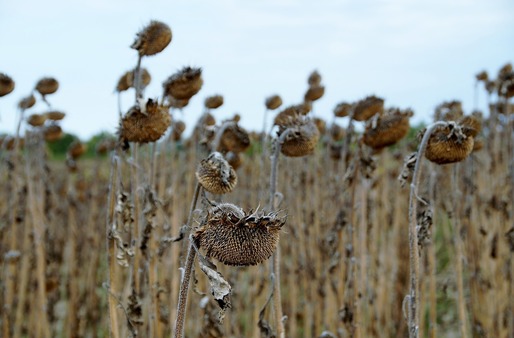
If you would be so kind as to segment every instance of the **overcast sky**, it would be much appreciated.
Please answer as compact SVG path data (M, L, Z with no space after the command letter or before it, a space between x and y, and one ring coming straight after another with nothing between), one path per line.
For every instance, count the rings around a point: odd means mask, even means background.
M14 92L0 99L0 132L14 132L17 101L30 93L39 78L51 75L60 81L60 91L48 97L54 108L68 113L63 125L65 130L86 138L100 131L115 131L117 124L117 99L113 91L120 76L136 64L137 52L129 48L139 30L152 19L166 22L174 32L172 42L162 53L143 59L143 66L152 74L152 82L145 92L147 97L160 97L164 80L182 67L188 65L202 67L204 86L192 100L181 117L190 128L203 110L205 96L221 93L226 103L214 113L219 120L238 112L242 117L241 125L252 130L261 129L265 97L275 93L281 95L285 104L299 103L308 87L306 79L311 71L318 70L326 87L325 96L314 104L315 115L331 119L334 106L341 101L352 102L371 94L383 97L387 106L410 107L415 111L414 122L429 121L435 106L445 100L462 100L466 113L473 109L474 74L485 69L493 76L505 63L514 61L514 0L421 0L363 1L264 0L258 1L228 0L207 1L63 0L0 0L0 71L12 77L17 82ZM126 111L133 101L133 91L124 94L123 106ZM47 107L40 101L30 112L43 112ZM481 91L479 108L485 109L485 94Z

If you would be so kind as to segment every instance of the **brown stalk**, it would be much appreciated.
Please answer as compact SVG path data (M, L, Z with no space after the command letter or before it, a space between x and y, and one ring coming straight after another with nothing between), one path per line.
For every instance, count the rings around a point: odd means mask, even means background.
M454 208L450 213L450 217L454 230L454 236L453 236L455 248L455 263L458 298L457 302L458 306L459 324L460 336L464 338L468 337L466 306L464 297L463 274L463 266L462 261L465 257L463 249L463 245L461 235L460 212ZM457 180L458 179L459 167L456 163L453 168L453 173L451 179L451 186L454 201L460 201L461 197L461 193L458 187Z
M196 252L191 238L191 242L188 247L187 255L180 288L177 309L177 317L176 317L174 333L171 337L180 338L184 336L184 328L186 316L187 300L191 275L194 268L194 263ZM200 183L197 183L191 205L186 225L187 229L191 228L193 213L195 209L201 189Z
M116 275L116 243L113 234L117 229L114 217L114 213L117 193L119 188L117 185L118 179L117 175L119 163L118 158L116 153L113 153L111 160L111 165L109 185L107 220L106 232L107 250L107 263L109 270L108 284L109 288L108 298L109 312L110 335L114 338L120 338L116 300L113 295L115 295L117 291L117 285L115 285Z
M271 262L271 278L273 285L273 305L275 312L275 317L277 328L277 334L279 338L285 338L285 333L284 320L283 315L281 298L280 281L280 245L278 245ZM291 129L286 129L276 141L274 152L271 158L270 192L269 203L268 209L271 211L275 211L275 198L277 182L277 175L278 163L281 146L285 140Z
M409 206L409 249L410 253L409 258L410 265L409 290L409 295L407 296L408 314L408 329L410 338L419 338L419 301L418 297L419 291L419 253L417 227L417 209L418 191L421 175L421 166L424 153L429 139L435 128L446 125L446 122L435 122L427 127L427 129L419 146L417 154L417 159L412 178L412 182L410 187Z

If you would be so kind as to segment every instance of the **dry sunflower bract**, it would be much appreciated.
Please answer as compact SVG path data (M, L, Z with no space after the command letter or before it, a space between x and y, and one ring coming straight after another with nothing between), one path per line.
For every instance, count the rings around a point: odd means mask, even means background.
M194 239L197 245L205 251L205 255L216 259L225 264L235 266L243 266L256 265L268 259L275 251L279 241L280 230L285 223L286 217L277 213L251 212L247 213L237 206L229 203L224 203L211 208L201 225L194 235Z
M130 142L145 143L157 141L167 130L171 123L171 118L166 107L164 107L152 99L148 99L145 112L141 112L140 107L136 106L132 107L122 119L119 134L120 141L125 142Z
M197 93L198 93L202 86L203 85L202 72L201 68L184 67L184 68L175 74L171 76L163 83L164 93L165 96L170 96L176 99L184 100L185 99L189 99Z
M131 48L138 50L140 56L149 56L154 55L160 52L166 48L172 39L172 32L170 28L167 24L158 21L152 20L149 25L144 28L138 33L135 41L131 46Z
M199 182L206 191L215 194L223 194L231 192L237 183L237 176L235 171L223 157L222 153L216 152L212 152L207 158L202 160L198 166L196 172L196 176Z
M4 96L10 93L14 90L15 84L13 80L7 75L3 73L0 73L0 97Z

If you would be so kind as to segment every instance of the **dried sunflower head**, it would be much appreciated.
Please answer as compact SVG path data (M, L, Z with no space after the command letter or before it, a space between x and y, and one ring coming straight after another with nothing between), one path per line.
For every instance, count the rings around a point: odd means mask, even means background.
M18 102L18 107L23 110L29 109L30 108L35 105L36 101L35 96L32 94L30 94L30 95L20 100L19 104Z
M45 114L48 120L55 121L63 120L66 114L64 112L56 111L48 111L50 112L46 112Z
M280 96L278 95L273 95L269 97L265 100L265 102L266 108L270 110L274 110L278 108L282 105L282 100Z
M369 119L376 114L381 114L384 109L384 99L374 96L369 96L361 100L354 104L353 109L353 119L357 121L365 121Z
M240 266L246 266L259 264L271 257L278 244L280 231L286 220L286 216L281 216L277 213L247 212L235 205L227 203L223 203L211 208L197 231L193 235L195 242L200 249L204 250L206 256L214 258L227 265Z
M115 140L114 140L110 138L106 138L102 140L96 145L96 150L95 148L96 153L100 155L104 155L115 148L116 144Z
M45 141L50 142L56 141L62 138L63 134L62 128L59 125L55 124L50 124L50 125L44 127L43 133L45 140Z
M231 123L224 131L221 137L218 151L225 151L242 152L246 150L250 145L250 141L248 132L236 123Z
M182 100L189 99L197 93L198 93L202 86L203 85L202 72L201 68L184 67L183 69L168 78L163 84L164 96L167 96Z
M298 115L305 115L309 113L311 109L311 108L310 104L306 103L300 103L302 104L292 105L287 107L277 114L274 120L274 125L280 125L286 123L290 120L290 117L294 117Z
M27 119L27 123L32 126L34 127L38 127L43 125L47 119L47 116L44 114L31 114Z
M196 172L196 176L199 182L206 191L215 194L223 194L231 192L237 183L237 176L235 171L219 152L212 152L207 158L202 160L198 166Z
M132 49L136 49L140 56L147 56L154 55L160 52L166 48L172 39L172 32L170 28L167 24L157 21L153 20L138 33L135 40L131 46Z
M204 102L205 107L209 109L216 109L223 105L224 101L223 96L219 95L212 95L214 96L207 97Z
M71 159L75 160L77 159L85 153L87 149L87 146L83 143L82 143L78 140L71 143L68 148L67 153Z
M475 77L477 81L483 81L485 82L489 80L488 74L487 71L483 70L484 71L479 72Z
M339 141L343 139L345 135L345 131L344 128L339 125L335 123L333 123L330 128L330 135L333 141Z
M58 81L54 78L50 77L46 77L41 79L37 82L35 89L43 96L54 93L58 90L59 86L59 85Z
M311 154L314 150L319 140L320 134L318 129L312 120L304 116L289 117L288 121L280 125L278 133L279 136L288 129L288 133L281 147L282 154L289 157L299 157Z
M345 117L349 115L352 107L352 105L346 102L342 102L335 106L333 113L334 112L335 117Z
M15 86L15 83L12 79L12 78L7 75L3 73L0 73L0 97L4 96L10 93L14 90Z
M446 126L442 126L435 129L432 133L429 139L425 153L425 157L432 162L439 164L445 164L458 162L463 160L472 152L474 145L474 138L465 134L461 126L453 122L449 122Z
M362 138L364 143L368 146L374 149L379 149L394 144L407 135L410 127L409 123L409 119L414 113L410 110L402 111L398 109L391 109L381 116L377 115L366 122L366 128Z
M308 80L309 87L310 86L316 86L320 85L321 81L321 76L317 70L315 70L309 75Z
M142 143L155 142L164 134L171 123L171 118L167 108L159 104L155 101L151 99L148 99L144 113L139 106L135 106L130 109L121 121L121 125L119 131L119 137L121 142L133 142Z
M463 116L462 102L455 100L454 101L450 101L442 103L436 107L435 112L434 119L437 121L441 120L442 121L456 121Z
M304 96L304 100L307 101L315 101L319 99L323 96L325 91L325 87L321 85L315 85L310 87L307 91Z

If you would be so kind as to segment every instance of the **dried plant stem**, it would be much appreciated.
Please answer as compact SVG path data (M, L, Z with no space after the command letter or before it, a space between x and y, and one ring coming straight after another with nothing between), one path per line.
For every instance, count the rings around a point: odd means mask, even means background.
M463 269L462 260L465 258L463 249L463 245L461 235L460 215L459 210L454 209L451 213L452 224L454 229L455 261L455 265L457 282L458 300L458 306L459 324L460 336L464 338L468 337L467 326L467 318L465 301L464 297L463 274ZM458 164L455 164L453 168L453 172L451 180L451 185L454 201L460 201L461 197L457 182L458 176Z
M76 264L77 260L77 234L78 234L75 205L75 201L71 201L68 206L68 244L67 242L68 248L67 261L68 272L67 276L68 280L68 291L69 295L68 308L68 314L66 322L66 328L65 337L72 337L77 335L76 329L77 321L77 309L79 309L79 294L78 285L76 282L79 278ZM70 181L69 183L68 189L70 189ZM69 195L69 199L74 198Z
M46 277L45 273L46 269L45 236L45 217L42 204L43 187L43 183L41 179L42 173L42 149L38 147L41 140L37 139L37 135L33 135L34 140L30 140L36 144L29 147L34 147L34 168L27 160L28 196L29 210L33 227L33 238L35 250L36 262L36 273L37 287L38 305L36 313L39 317L37 323L37 337L49 337L51 336L47 312Z
M141 87L141 66L142 56L140 55L139 54L137 64L134 73L134 77L135 97L135 101L137 104L142 97L143 97Z
M277 334L279 338L285 338L285 329L283 321L283 315L281 299L280 280L280 245L278 245L271 262L271 269L273 285L273 305L275 312L275 316L277 328ZM270 191L269 207L270 212L275 210L275 198L277 182L277 175L278 163L281 146L285 140L291 129L286 129L276 141L274 151L271 160Z
M417 209L418 191L421 175L421 164L428 141L434 129L440 126L446 125L446 122L435 122L427 127L426 131L419 146L417 154L417 159L412 178L412 182L410 187L409 204L409 252L410 264L409 275L410 273L409 282L408 309L408 329L410 338L419 338L419 309L418 302L419 284L418 280L419 274L419 254L417 228Z
M177 310L177 314L174 333L171 337L180 338L184 336L184 327L186 315L188 291L196 253L193 242L191 242L188 247L187 255L180 288ZM197 183L194 194L189 213L186 226L190 229L194 212L201 189L201 184Z
M113 296L116 292L116 288L114 284L116 277L115 269L116 267L116 244L113 235L113 231L116 231L116 226L114 220L114 214L116 199L116 194L118 189L117 184L118 179L117 176L119 163L115 153L113 153L111 160L111 165L109 187L106 234L107 248L107 262L109 270L109 276L108 280L109 290L108 302L109 308L110 330L110 335L114 338L119 338L120 334L119 330L116 300Z
M368 179L363 177L361 181L362 182L360 194L360 217L358 250L359 256L359 278L357 281L357 291L356 316L361 322L365 319L363 306L366 301L366 294L367 292L366 288L368 279L367 276L367 230L368 221L367 212L368 206L367 208L368 192L371 185ZM365 327L362 323L357 323L357 337L363 337L367 336L366 332L364 331Z
M352 109L349 115L349 119L348 126L346 130L347 133L343 146L341 150L341 162L344 166L343 172L345 171L348 166L348 162L347 160L348 154L350 150L351 139L353 134L354 128L354 110Z
M437 291L436 274L437 270L436 259L435 230L435 224L437 224L437 218L435 214L433 214L432 237L431 243L428 246L428 261L429 281L429 305L429 338L437 338ZM434 205L435 201L435 186L436 178L435 171L432 170L432 174L430 176L429 186L430 196L430 205Z
M139 195L139 188L140 184L139 175L139 144L134 142L132 158L133 162L131 166L131 181L132 195L134 206L134 219L132 237L129 243L133 244L135 248L139 248L141 205ZM132 260L132 284L136 295L140 296L140 280L139 276L140 264L141 251L136 249L134 252L134 256Z

